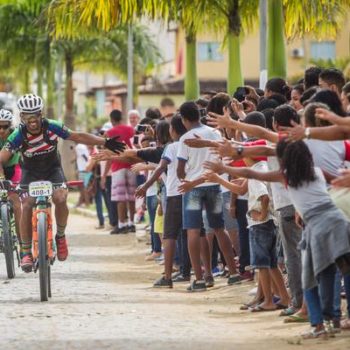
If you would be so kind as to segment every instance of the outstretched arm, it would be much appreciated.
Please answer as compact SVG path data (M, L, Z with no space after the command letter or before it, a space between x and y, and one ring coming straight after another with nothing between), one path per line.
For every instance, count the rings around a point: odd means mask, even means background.
M224 115L220 115L210 112L207 118L209 125L216 127L225 128L229 128L243 132L256 137L260 139L264 139L274 143L278 143L279 139L278 133L273 132L269 130L259 126L247 124L243 122L239 122L230 118L229 116Z
M156 182L161 175L167 168L168 162L164 159L162 159L160 163L154 171L149 179L142 185L137 188L136 193L136 197L141 198L145 197L146 195L146 191L152 186L154 182Z
M212 171L215 173L227 173L232 176L237 177L241 177L249 179L254 179L262 181L273 182L284 182L284 177L281 171L262 172L258 172L253 170L249 168L241 167L243 168L237 168L226 166L221 162L216 162L216 163L208 161L204 163L204 168Z
M337 126L315 127L309 128L309 133L308 138L328 141L341 140L345 140L350 138L350 126L343 126L335 125ZM288 139L294 141L301 140L307 137L306 132L306 128L298 124L294 124L294 126L289 128L285 128L288 135Z

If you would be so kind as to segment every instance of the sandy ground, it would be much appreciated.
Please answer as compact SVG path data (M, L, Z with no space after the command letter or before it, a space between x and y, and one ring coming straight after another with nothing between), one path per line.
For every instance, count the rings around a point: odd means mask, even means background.
M144 256L149 248L143 243L137 243L134 235L111 236L105 231L94 231L95 220L73 214L70 218L69 230L70 258L64 263L56 262L53 268L53 299L43 304L39 300L39 285L38 276L34 274L25 274L18 270L16 278L11 281L6 280L3 255L0 259L0 331L0 349L161 349L238 349L242 350L255 349L298 349L301 345L308 349L350 349L350 333L344 333L331 340L300 342L298 334L307 328L307 325L285 325L278 316L278 312L255 314L238 310L241 302L250 300L246 292L254 285L246 283L238 286L228 287L225 279L217 279L214 289L204 293L192 294L185 292L186 284L177 285L173 290L156 290L151 288L152 282L162 273L162 268L154 263L144 261Z

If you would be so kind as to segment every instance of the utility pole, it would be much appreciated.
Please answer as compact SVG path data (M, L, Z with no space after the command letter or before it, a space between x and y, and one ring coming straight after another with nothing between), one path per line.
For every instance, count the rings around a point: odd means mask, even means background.
M132 109L133 109L133 33L132 26L133 25L129 24L128 31L128 51L127 72L127 109L128 111Z
M267 39L267 1L269 0L260 0L259 2L260 24L260 68L259 87L264 90L267 80L267 53L266 49Z

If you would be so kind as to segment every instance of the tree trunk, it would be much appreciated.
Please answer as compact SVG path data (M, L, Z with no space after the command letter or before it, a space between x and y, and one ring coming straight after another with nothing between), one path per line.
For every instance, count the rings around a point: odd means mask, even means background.
M66 78L65 103L65 108L64 123L69 129L75 130L74 102L73 75L74 69L73 62L73 58L68 52L65 55ZM63 169L67 180L72 180L77 178L76 164L75 143L67 140L61 143L60 148Z
M185 80L184 84L185 96L186 101L198 99L199 95L199 82L197 74L197 67L196 60L197 62L196 51L196 35L188 33L186 36L186 63Z
M37 69L37 94L38 96L43 97L43 71L42 67L38 64Z
M68 53L67 52L65 56L66 78L65 101L65 111L64 122L67 127L75 130L74 102L74 98L73 77L74 68L73 63L73 57Z
M53 119L54 117L54 98L55 78L55 68L54 59L50 57L50 61L46 68L46 76L47 94L46 101L47 105L46 114L48 118Z
M285 44L284 33L284 28L283 5L282 0L268 0L268 27L267 50L267 61L268 77L269 79L275 77L286 78L287 65L286 58Z
M237 87L242 86L244 83L243 79L241 66L240 49L240 40L239 36L237 36L232 32L228 32L228 69L227 88L227 92L231 95L236 91Z
M235 92L237 87L242 86L244 83L242 74L240 52L240 42L241 24L239 4L239 0L234 0L229 2L228 21L228 30L227 34L228 46L228 67L227 88L227 92L231 95Z

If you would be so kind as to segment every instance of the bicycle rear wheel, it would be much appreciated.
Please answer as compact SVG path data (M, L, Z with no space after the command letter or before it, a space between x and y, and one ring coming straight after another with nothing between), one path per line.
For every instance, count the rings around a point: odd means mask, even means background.
M49 261L48 257L47 236L47 214L41 211L38 215L38 245L39 255L38 259L39 265L40 294L41 301L48 301L49 281Z
M7 275L9 279L13 279L15 276L14 255L12 238L10 221L9 214L10 216L8 205L7 203L1 203L1 216L2 230L4 249L5 260L6 262Z

